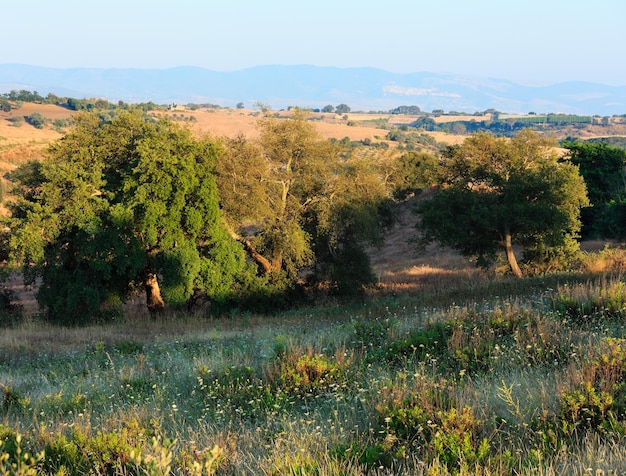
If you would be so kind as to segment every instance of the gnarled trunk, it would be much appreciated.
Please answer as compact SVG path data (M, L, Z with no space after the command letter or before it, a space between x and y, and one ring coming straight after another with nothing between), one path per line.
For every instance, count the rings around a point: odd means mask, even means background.
M146 272L144 284L145 286L147 307L150 313L158 313L163 311L165 307L165 304L162 298L156 274L151 272Z
M512 246L512 239L511 234L508 228L505 231L504 241L504 245L506 256L512 272L516 277L521 278L522 276L522 272L517 262Z
M272 262L256 250L256 248L251 241L237 234L236 232L229 230L232 237L241 243L246 251L253 260L262 268L264 273L270 274L281 269L282 265L282 254L278 257L273 257Z

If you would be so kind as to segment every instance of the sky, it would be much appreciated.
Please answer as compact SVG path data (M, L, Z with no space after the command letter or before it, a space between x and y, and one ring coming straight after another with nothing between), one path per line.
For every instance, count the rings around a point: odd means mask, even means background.
M626 2L622 0L262 0L21 0L4 2L0 10L2 17L0 63L15 63L60 68L80 67L162 69L180 66L196 66L217 71L231 71L262 65L284 65L303 64L340 67L372 67L400 73L418 72L447 73L477 77L505 79L531 84L545 84L567 81L588 81L611 85L626 85Z

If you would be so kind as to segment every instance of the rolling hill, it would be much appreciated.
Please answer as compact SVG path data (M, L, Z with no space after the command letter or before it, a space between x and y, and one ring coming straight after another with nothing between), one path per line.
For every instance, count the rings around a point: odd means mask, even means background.
M375 111L388 110L401 105L416 105L426 112L436 109L469 113L491 109L509 113L546 112L605 116L626 113L626 86L610 86L596 83L572 82L538 86L526 85L505 80L423 72L404 74L394 73L372 68L342 68L301 65L290 66L270 65L229 72L218 72L196 67L182 67L167 69L104 69L84 68L58 69L16 64L0 64L0 93L23 89L78 98L102 97L112 101L170 103L213 103L228 107L242 102L248 107L260 102L277 109L293 106L320 108L327 104L347 103L353 110Z

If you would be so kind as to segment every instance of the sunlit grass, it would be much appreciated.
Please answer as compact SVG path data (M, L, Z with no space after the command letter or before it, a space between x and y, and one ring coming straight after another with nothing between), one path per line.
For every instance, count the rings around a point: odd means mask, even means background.
M424 474L587 474L591 471L625 471L626 404L621 376L626 375L626 331L622 276L570 274L529 278L522 281L502 278L455 285L414 294L384 294L351 304L334 303L267 316L246 313L217 318L172 313L154 320L138 312L108 324L73 328L55 327L30 317L0 333L0 455L0 472L18 463L42 474L204 474ZM45 452L40 459L24 459L24 452L35 455ZM18 435L22 453L15 453Z

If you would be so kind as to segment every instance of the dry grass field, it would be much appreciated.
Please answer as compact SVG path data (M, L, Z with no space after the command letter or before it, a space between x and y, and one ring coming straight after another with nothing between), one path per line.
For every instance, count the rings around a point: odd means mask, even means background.
M52 121L59 119L67 119L71 117L72 112L54 105L26 103L19 108L8 112L0 112L0 172L5 172L26 161L40 157L42 149L51 142L59 138L63 135L51 127L46 127L42 129L38 129L24 122L17 126L9 119L13 117L28 116L35 112Z
M346 137L353 141L368 139L374 142L387 142L393 147L395 143L384 140L389 130L369 125L378 120L388 122L390 126L396 126L410 124L416 120L416 116L410 116L383 114L373 114L351 113L344 115L321 113L309 113L309 117L315 124L321 136L327 139L335 139L340 140ZM240 109L201 109L199 110L182 110L153 112L155 116L168 117L180 120L189 120L194 130L199 133L217 136L233 137L241 134L254 139L257 135L257 122L261 116L259 111ZM465 137L437 132L426 132L440 142L455 144L462 142ZM289 111L276 112L282 117L287 117L292 113Z

